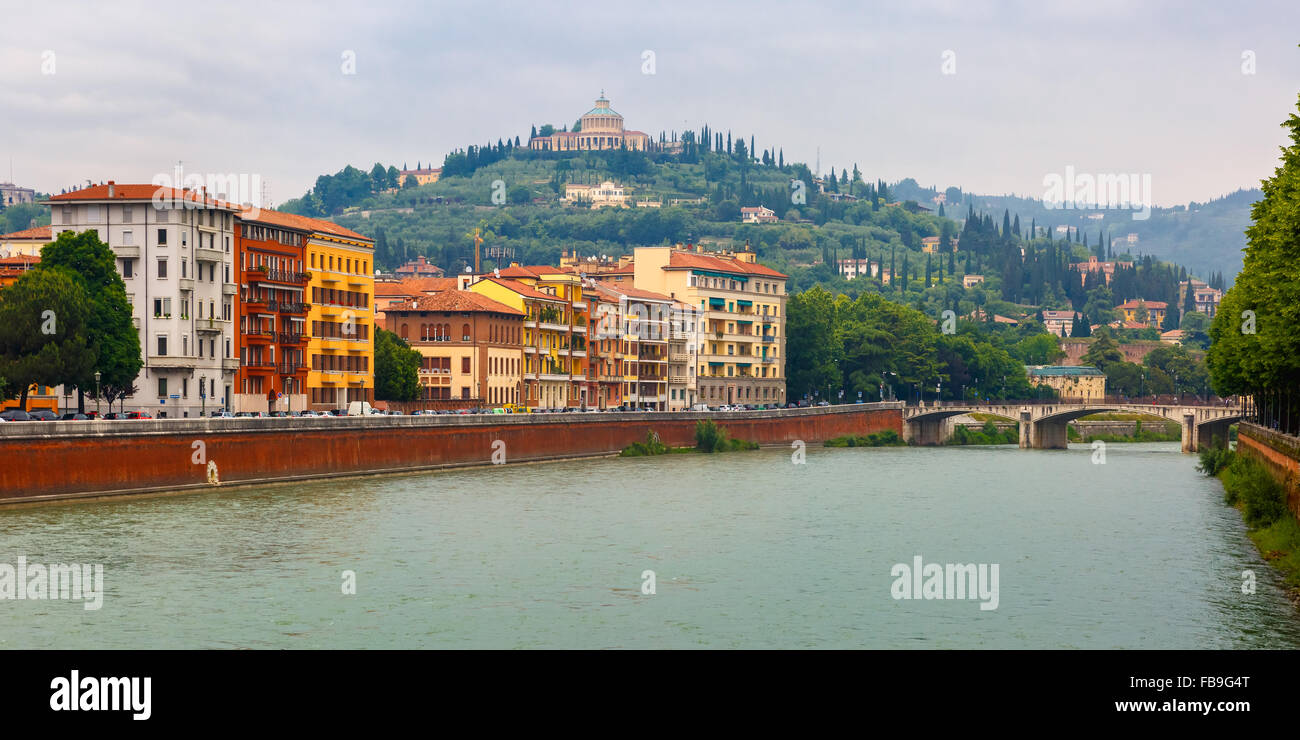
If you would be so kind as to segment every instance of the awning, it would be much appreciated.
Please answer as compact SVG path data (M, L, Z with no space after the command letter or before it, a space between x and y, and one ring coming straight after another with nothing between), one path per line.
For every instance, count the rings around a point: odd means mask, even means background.
M736 303L741 306L751 306L753 302L749 300L737 300Z
M725 299L718 297L709 297L709 303L713 305L725 305Z

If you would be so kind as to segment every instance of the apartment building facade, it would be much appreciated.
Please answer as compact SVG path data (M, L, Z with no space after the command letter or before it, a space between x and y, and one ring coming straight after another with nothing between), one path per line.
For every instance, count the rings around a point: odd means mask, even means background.
M548 409L592 406L596 400L589 393L587 365L587 335L589 311L579 278L551 267L514 268L500 271L502 277L486 277L471 284L468 288L523 313L521 404ZM508 271L513 277L504 277Z
M233 406L235 411L297 411L307 408L307 346L310 335L306 325L308 306L306 292L310 277L306 271L305 244L312 230L303 218L266 209L245 209L240 215L236 227L240 300L236 304L239 367Z
M668 410L669 321L674 301L670 297L628 286L616 286L592 281L588 283L588 295L599 295L601 299L592 318L592 341L602 346L602 353L606 360L612 356L615 368L622 368L620 398L626 405L651 410ZM609 403L604 397L600 402Z
M698 310L703 337L698 346L696 372L699 404L784 404L786 396L784 364L785 340L786 275L757 263L753 251L705 253L698 247L639 247L634 251L635 286L690 304Z
M308 272L306 326L310 334L306 349L308 365L306 389L308 407L317 410L343 409L352 401L373 402L374 292L373 258L374 244L370 239L338 225L315 219L305 219L306 236L304 248Z
M420 405L428 408L497 407L507 403L520 403L523 362L523 312L474 291L449 290L389 304L385 311L386 329L411 344L423 357L419 374L421 388Z
M131 305L133 322L139 333L143 365L125 405L164 418L195 417L230 405L238 366L233 323L237 288L234 275L236 206L210 197L203 190L175 189L146 184L107 183L51 197L51 239L63 232L94 230L112 250Z

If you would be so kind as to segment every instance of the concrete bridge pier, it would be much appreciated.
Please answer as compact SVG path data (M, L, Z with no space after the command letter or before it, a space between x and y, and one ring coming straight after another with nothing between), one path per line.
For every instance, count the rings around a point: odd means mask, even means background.
M1028 410L1022 410L1019 414L1019 447L1022 449L1030 449L1032 446L1032 423L1031 419L1032 413Z
M918 420L905 425L905 438L909 443L926 446L935 446L943 444L951 436L952 428L951 416L942 418L931 418Z
M1061 420L1057 421L1043 420L1032 425L1032 440L1034 449L1068 449L1068 420Z
M1199 425L1195 425L1191 434L1192 448L1184 451L1191 452L1198 452L1213 446L1226 446L1228 441L1229 428L1237 419L1228 418L1204 422ZM1184 426L1184 437L1188 437L1186 421L1191 415L1186 415Z
M1184 412L1181 425L1181 452L1188 453L1196 452L1196 428L1194 414Z

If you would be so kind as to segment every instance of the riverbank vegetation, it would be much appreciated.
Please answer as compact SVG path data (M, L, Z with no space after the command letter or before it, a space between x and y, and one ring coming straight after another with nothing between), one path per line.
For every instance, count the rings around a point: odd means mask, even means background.
M759 445L755 442L731 438L726 428L715 424L713 420L708 419L697 422L695 431L696 449L706 453L717 453L721 452L758 449Z
M1294 602L1300 598L1300 522L1287 506L1285 489L1260 462L1222 447L1211 447L1201 452L1199 470L1207 475L1217 476L1223 482L1225 503L1238 509L1248 529L1248 535L1258 548L1263 558L1281 570Z
M958 425L954 428L952 436L945 444L950 445L988 445L1019 444L1019 432L1017 428L1001 429L992 421L986 421L981 429L974 430L962 425Z
M824 442L824 447L870 447L903 446L907 444L895 430L883 430L883 431L865 435L848 435L829 439Z
M1141 418L1134 421L1134 430L1132 434L1121 434L1105 433L1082 435L1073 425L1067 426L1067 434L1070 441L1083 442L1103 441L1109 443L1181 441L1181 427L1177 422L1163 421L1144 428Z

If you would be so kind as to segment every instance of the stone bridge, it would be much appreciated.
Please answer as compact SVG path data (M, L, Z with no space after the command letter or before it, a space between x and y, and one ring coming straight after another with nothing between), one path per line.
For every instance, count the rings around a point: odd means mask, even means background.
M1178 422L1182 427L1182 450L1189 453L1196 452L1216 438L1227 439L1228 427L1241 419L1241 408L1228 406L1161 405L1094 402L1075 402L967 404L948 402L942 405L935 404L905 407L904 412L905 438L920 445L940 445L952 435L952 417L974 413L982 413L1006 418L1019 424L1019 444L1021 448L1050 449L1063 449L1068 446L1067 425L1070 421L1093 414L1109 412L1139 413Z

